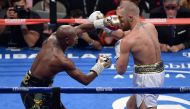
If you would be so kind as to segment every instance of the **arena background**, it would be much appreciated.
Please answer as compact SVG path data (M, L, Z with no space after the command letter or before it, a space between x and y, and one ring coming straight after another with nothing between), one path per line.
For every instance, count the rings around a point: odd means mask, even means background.
M90 49L80 50L71 48L66 51L66 56L73 60L78 68L80 68L83 72L87 73L94 64L95 64L96 58L99 54L108 54L112 58L113 64L110 68L103 71L101 75L94 80L89 86L85 86L77 82L71 78L64 72L62 72L56 76L53 86L66 87L132 87L132 82L133 62L131 56L127 72L122 76L116 75L115 64L115 54L113 48L105 48L101 51L93 51ZM0 48L0 87L18 87L25 74L29 69L36 55L39 50L23 49L22 50L18 49ZM61 94L61 99L65 106L69 109L124 109L125 103L130 95L128 94ZM161 53L165 64L166 74L165 79L165 83L164 87L178 87L189 86L190 80L190 50L184 50L177 53ZM162 94L159 98L159 102L158 109L190 109L190 94ZM0 94L0 109L24 109L21 99L19 94Z

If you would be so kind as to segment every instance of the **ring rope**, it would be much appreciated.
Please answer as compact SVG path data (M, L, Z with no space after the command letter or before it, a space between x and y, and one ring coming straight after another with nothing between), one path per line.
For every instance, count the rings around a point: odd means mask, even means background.
M47 23L51 21L48 19L0 19L0 25L20 25L27 24L28 25L32 24ZM90 22L86 19L57 19L57 22L60 23L80 23L80 24L84 23L88 23Z
M132 94L136 93L140 94L144 93L155 94L163 94L180 93L190 93L190 87L172 87L154 88L137 88L119 87L121 88L115 87L88 87L84 88L68 87L61 87L60 90L61 93L84 94L95 94L99 93L114 94ZM52 89L55 87L0 87L0 93L43 93L52 92Z
M153 19L141 19L141 21L146 22L150 22L156 25L162 26L167 25L173 25L171 24L178 25L185 25L190 24L190 18L181 18L169 19L165 19L155 18ZM29 24L33 24L46 23L50 22L50 19L0 19L0 25L16 25ZM79 24L89 23L88 19L57 19L57 22L60 23L81 23Z

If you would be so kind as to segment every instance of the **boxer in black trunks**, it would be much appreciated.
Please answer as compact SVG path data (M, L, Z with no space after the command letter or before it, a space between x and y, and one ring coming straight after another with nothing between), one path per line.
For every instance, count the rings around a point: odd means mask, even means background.
M75 66L74 62L65 56L64 53L67 48L77 43L77 34L79 34L85 31L85 28L83 31L83 28L79 26L74 28L74 27L67 25L63 25L58 28L56 32L52 33L52 35L46 40L44 42L41 49L38 54L32 65L31 69L29 70L24 78L21 83L21 87L48 87L52 86L54 76L60 72L64 71L65 72L71 77L81 83L85 85L87 85L97 77L103 70L111 65L111 62L108 56L104 56L102 55L98 57L97 63L93 66L88 74L83 73ZM26 109L53 109L51 100L52 98L51 93L23 93L22 92L21 97ZM60 109L65 109L65 108L62 103L61 105L60 103Z

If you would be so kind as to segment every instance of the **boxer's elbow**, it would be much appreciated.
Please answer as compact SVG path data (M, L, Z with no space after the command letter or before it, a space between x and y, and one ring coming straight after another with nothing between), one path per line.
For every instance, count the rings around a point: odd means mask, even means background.
M86 86L91 83L89 82L91 81L89 81L86 80L81 83Z
M90 84L91 80L90 80L86 78L87 79L83 79L80 83L81 83L86 86L89 84Z
M83 79L81 83L86 86L90 84L97 76L98 75L92 76L88 76L90 75L87 76Z
M72 77L79 82L84 85L87 85L91 83L91 81L93 81L97 76L97 74L95 73L91 73L87 74L80 72L81 73L77 73L79 74Z

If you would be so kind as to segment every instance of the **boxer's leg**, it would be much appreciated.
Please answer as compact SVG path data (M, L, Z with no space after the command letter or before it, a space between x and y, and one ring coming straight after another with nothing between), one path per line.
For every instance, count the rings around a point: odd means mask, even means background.
M136 103L136 99L135 95L132 95L127 102L126 106L127 108L128 109L137 109Z

